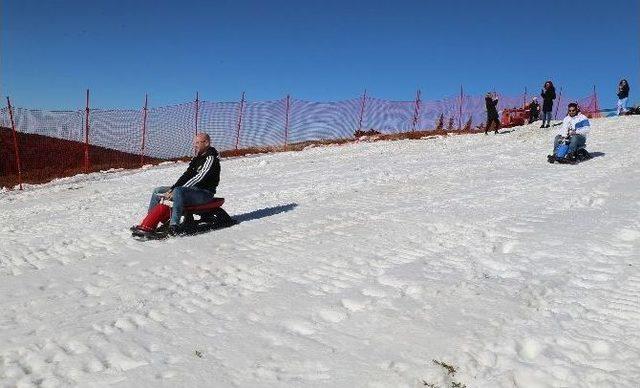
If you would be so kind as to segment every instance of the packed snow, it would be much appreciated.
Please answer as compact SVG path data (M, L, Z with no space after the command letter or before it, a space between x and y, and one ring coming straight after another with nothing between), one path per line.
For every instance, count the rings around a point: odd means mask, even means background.
M143 219L152 187L173 183L186 167L183 163L69 178L0 194L0 387L58 386L173 387L638 387L640 376L640 117L593 119L587 147L597 157L577 165L548 165L552 130L531 125L507 130L498 135L467 135L310 148L306 150L224 160L218 195L226 198L225 210L242 222L232 228L161 241L133 241L127 228Z

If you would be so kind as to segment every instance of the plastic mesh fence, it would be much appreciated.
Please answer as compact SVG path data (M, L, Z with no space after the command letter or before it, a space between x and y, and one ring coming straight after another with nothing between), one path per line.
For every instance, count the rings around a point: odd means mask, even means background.
M240 106L240 102L205 102L200 103L199 113L201 112L198 129L209 134L217 149L222 150L229 150L235 148L239 110Z
M362 130L372 129L385 134L408 132L414 129L412 125L413 123L416 105L415 101L389 101L372 98L366 98L364 108L364 112L362 126Z
M360 99L354 99L338 102L311 102L300 100L292 100L289 119L289 144L320 140L353 138L353 134L357 128L360 106Z
M195 115L196 109L195 102L172 106L149 109L147 115L145 142L145 156L162 159L169 159L193 156L193 138L195 134ZM142 123L137 129L138 134L142 132ZM138 150L141 148L141 142L137 142Z
M23 182L43 182L53 178L72 175L80 172L122 167L136 167L142 164L193 156L193 138L197 131L208 133L219 151L250 149L271 149L308 142L353 139L355 130L373 130L385 134L432 130L441 124L441 129L452 130L476 128L485 123L486 119L484 96L457 95L430 101L390 101L369 97L333 102L313 102L289 98L272 101L213 102L201 101L148 109L145 122L143 110L90 110L88 143L85 144L85 110L69 111L47 111L18 108L13 109L16 131L16 141L20 159ZM12 186L18 183L17 161L8 108L0 108L0 186ZM567 103L576 100L587 117L600 117L596 94L574 100L559 90L554 106L554 116L559 119L565 116ZM511 96L500 95L498 109L521 109L530 102L531 96Z

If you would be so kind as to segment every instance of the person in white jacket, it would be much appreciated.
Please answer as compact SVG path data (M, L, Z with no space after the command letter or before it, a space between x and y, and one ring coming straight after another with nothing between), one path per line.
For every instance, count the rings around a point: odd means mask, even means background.
M557 132L554 138L554 153L560 143L569 139L569 149L566 158L570 159L574 157L576 151L586 146L586 137L590 128L590 124L588 118L581 113L577 103L573 102L568 104L568 114L564 119L558 133Z

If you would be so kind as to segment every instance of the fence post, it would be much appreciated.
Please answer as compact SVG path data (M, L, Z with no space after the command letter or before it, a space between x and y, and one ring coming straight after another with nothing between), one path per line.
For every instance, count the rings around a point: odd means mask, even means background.
M242 94L239 108L237 126L237 133L235 149L238 151L240 134L242 122L243 111L245 100L245 93L243 90Z
M285 152L287 150L288 140L289 118L290 106L290 95L287 95L285 105L285 117L284 138L284 148Z
M556 110L554 116L554 120L558 119L557 118L560 102L562 96L562 92L563 88L561 87L560 86L560 91L558 97L558 99L556 105Z
M459 132L462 128L461 122L462 118L462 114L463 96L463 86L461 83L460 88L460 96L459 115L459 128L458 126Z
M7 95L7 101L11 124L12 128L14 147L14 153L15 153L18 176L19 189L22 190L23 188L22 183L21 168L21 164L19 154L19 150L18 146L17 137L13 112L9 97Z
M593 86L593 103L594 107L593 114L592 113L593 118L599 117L599 109L595 83Z
M89 155L89 132L90 128L89 121L89 116L90 112L89 105L89 88L86 91L86 97L85 120L85 136L84 159L84 167L85 173L89 173L90 166Z
M525 109L527 104L527 88L526 85L524 89L523 104L523 109Z
M140 166L142 167L144 164L144 159L146 131L147 112L148 110L148 96L149 95L145 94L145 102L143 110L143 117L142 134L141 149L141 153Z
M195 135L199 134L198 133L198 127L199 109L199 94L200 93L196 92L195 107Z
M415 102L414 115L412 123L412 131L413 133L416 129L418 121L420 111L421 99L421 91L418 89L416 93L416 98Z
M364 114L366 99L367 95L367 91L365 88L362 98L361 108L360 111L358 125L358 130L359 132L362 128L362 123Z

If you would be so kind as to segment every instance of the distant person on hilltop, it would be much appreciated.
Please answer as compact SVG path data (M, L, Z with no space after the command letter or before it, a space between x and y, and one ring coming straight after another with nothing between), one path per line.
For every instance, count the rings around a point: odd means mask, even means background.
M485 135L487 134L493 124L495 125L494 133L498 134L498 130L500 127L499 115L497 109L498 99L495 93L488 92L485 97L485 101L487 116L487 123L485 129Z
M630 88L628 83L626 79L622 79L619 83L617 93L618 98L617 107L617 115L624 115L627 111L627 104L629 93Z
M543 99L543 105L542 110L543 114L542 119L542 124L539 128L549 128L552 114L553 106L553 101L556 97L555 88L551 80L546 81L541 92L541 96Z
M568 104L568 114L564 119L560 128L554 138L554 154L549 156L549 161L552 162L551 156L555 156L556 160L562 158L567 161L572 162L576 161L577 152L586 147L586 136L590 129L590 123L587 117L581 113L577 103L573 102ZM563 155L559 154L558 149L563 144L567 144L568 148L562 153L567 152Z
M529 111L529 123L533 123L539 119L540 107L540 106L537 100L537 97L534 96L531 101L528 107Z

